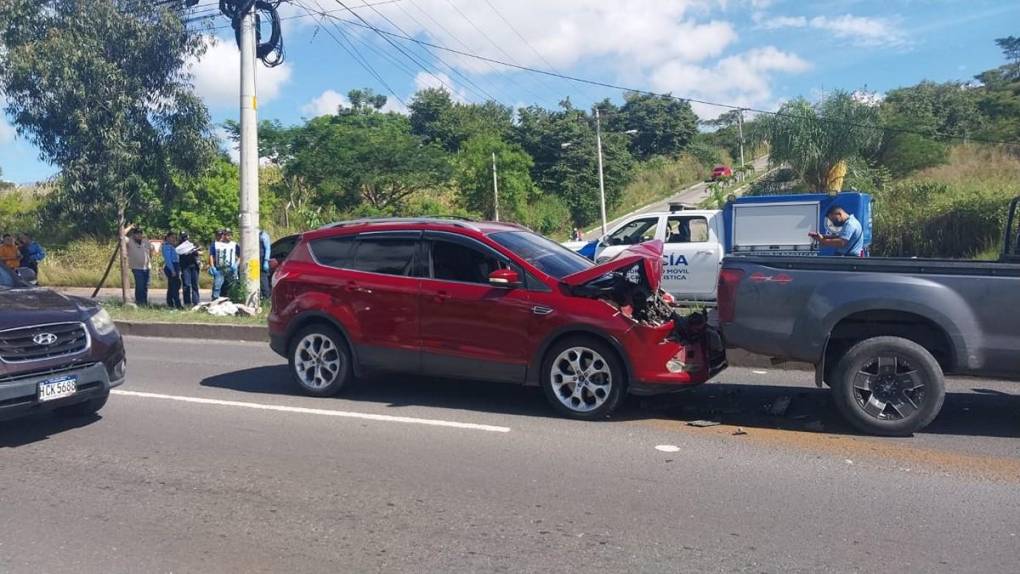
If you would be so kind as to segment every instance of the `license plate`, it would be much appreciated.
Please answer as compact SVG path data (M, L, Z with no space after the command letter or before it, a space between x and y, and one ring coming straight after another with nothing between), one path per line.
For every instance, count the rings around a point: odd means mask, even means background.
M39 401L43 402L63 398L75 394L77 387L77 376L67 376L48 380L38 383L38 391Z

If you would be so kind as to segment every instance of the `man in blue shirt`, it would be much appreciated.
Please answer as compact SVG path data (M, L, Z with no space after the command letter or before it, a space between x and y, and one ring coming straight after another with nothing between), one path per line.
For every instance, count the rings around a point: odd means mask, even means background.
M167 306L171 309L182 309L181 296L180 292L181 288L181 276L180 257L176 250L177 242L177 237L175 233L170 232L165 235L161 250L164 263L163 270L168 282L166 298Z
M839 228L837 233L824 235L814 232L809 233L809 236L823 246L836 248L837 255L859 257L863 256L864 242L862 225L853 215L847 213L842 207L832 206L826 216L833 225Z
M268 299L271 294L270 269L271 241L269 234L264 230L260 230L259 236L260 258L261 269L260 278L260 295L262 299Z

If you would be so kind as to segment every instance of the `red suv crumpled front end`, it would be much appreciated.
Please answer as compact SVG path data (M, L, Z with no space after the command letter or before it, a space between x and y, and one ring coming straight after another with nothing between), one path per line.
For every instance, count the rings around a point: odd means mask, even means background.
M612 306L630 323L629 327L616 335L629 359L631 382L629 392L633 394L654 394L674 390L677 385L691 385L704 383L727 367L725 347L718 331L707 324L707 317L703 312L684 316L670 306L672 298L660 289L663 270L662 257L663 243L657 240L633 246L611 260L563 279L575 295L599 299Z

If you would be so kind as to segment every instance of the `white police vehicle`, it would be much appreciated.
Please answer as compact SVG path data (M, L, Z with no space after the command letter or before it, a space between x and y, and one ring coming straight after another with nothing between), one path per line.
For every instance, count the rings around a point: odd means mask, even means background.
M613 228L594 245L594 261L603 262L614 257L629 246L655 239L663 241L664 247L663 254L664 272L662 288L682 303L715 302L720 265L725 252L723 238L723 219L721 211L692 209L682 204L670 204L670 211L637 214L625 220Z

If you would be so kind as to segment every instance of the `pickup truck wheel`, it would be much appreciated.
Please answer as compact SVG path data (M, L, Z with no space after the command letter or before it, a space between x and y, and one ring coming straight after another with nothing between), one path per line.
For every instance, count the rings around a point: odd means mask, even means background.
M866 433L885 436L906 436L927 426L941 410L945 395L944 376L939 364L926 349L909 340L896 337L875 337L861 342L852 347L837 364L832 381L832 388L837 409L855 428Z
M351 357L346 342L336 330L324 325L313 325L301 330L293 337L289 354L289 364L295 381L304 393L315 396L333 396L351 379Z
M94 415L104 407L108 400L109 396L108 393L101 396L90 399L86 401L55 409L56 414L65 417L84 417Z
M594 420L608 417L619 405L624 394L625 374L622 364L613 350L606 344L596 339L587 337L569 337L549 347L542 364L542 385L548 400L557 411L571 418L586 420Z

